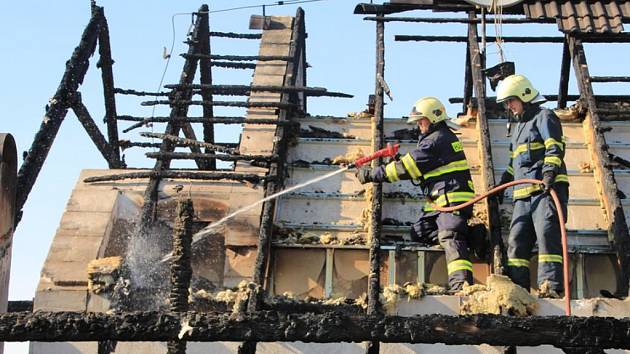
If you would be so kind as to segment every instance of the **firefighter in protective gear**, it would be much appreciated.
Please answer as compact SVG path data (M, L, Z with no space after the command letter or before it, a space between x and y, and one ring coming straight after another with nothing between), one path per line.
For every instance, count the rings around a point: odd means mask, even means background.
M435 97L426 97L416 101L407 123L419 125L420 133L417 147L400 158L384 166L379 166L373 169L364 167L356 172L360 183L377 182L395 182L401 180L413 180L418 181L428 201L420 212L420 218L413 226L411 232L412 240L436 243L436 238L445 251L446 256L450 290L460 290L465 282L472 284L472 263L470 262L466 238L468 231L467 220L472 216L472 207L449 213L438 212L431 207L431 203L440 206L452 206L474 199L474 190L470 172L462 144L449 128L450 119L448 119L444 105Z
M510 276L513 281L526 289L530 288L529 264L532 250L537 241L539 250L538 259L538 282L539 286L546 282L552 292L541 296L558 296L562 291L563 287L562 254L560 227L557 211L551 196L547 191L552 187L558 194L566 221L568 194L568 180L566 166L564 162L565 146L560 120L553 111L539 106L545 100L526 77L519 75L512 75L505 78L497 87L497 102L504 103L517 120L516 129L511 138L509 163L500 183L527 178L543 180L543 185L530 184L514 186L513 195L514 206L508 241L508 267Z

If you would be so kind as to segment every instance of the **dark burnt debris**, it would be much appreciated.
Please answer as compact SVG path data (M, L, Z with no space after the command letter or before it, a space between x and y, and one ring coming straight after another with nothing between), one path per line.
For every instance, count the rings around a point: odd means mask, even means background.
M417 128L413 128L411 129L401 129L393 131L391 136L387 137L388 139L403 140L417 140L419 136L419 129Z
M189 290L192 274L191 260L192 228L194 212L192 199L182 199L178 200L176 211L176 216L173 229L173 245L170 274L171 284L171 289L169 297L170 305L171 312L186 312L189 308L188 304ZM185 354L187 345L186 341L178 340L172 340L167 343L168 354Z
M309 138L328 138L349 139L355 139L355 137L351 135L345 135L345 134L328 130L311 125L308 125L309 130L300 128L300 137Z
M288 313L273 311L261 311L243 314L236 319L232 314L187 312L183 313L143 312L114 313L44 312L32 312L0 313L0 341L96 341L106 339L121 341L167 341L179 339L182 327L191 327L191 331L186 331L182 339L189 341L242 341L254 338L266 342L285 341L290 342L297 341L323 343L360 342L372 339L387 342L412 343L441 343L537 346L547 344L562 348L591 347L597 342L597 348L630 349L627 334L630 330L630 320L626 318L596 317L537 316L515 317L482 314L461 316L439 315L418 315L409 317L356 314L352 315L341 312L311 313ZM499 328L502 335L497 335Z

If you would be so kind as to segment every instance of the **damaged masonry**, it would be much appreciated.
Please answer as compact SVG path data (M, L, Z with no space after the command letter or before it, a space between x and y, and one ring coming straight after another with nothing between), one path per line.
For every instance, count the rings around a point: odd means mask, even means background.
M622 24L630 22L630 7L624 1L526 1L492 10L458 0L394 0L380 4L357 3L352 20L375 24L375 44L374 89L366 108L341 116L309 115L310 96L326 101L353 98L351 94L307 84L306 13L300 7L293 16L250 16L248 33L211 31L213 13L206 4L193 13L186 53L171 53L184 64L177 82L166 83L158 91L116 87L112 54L106 11L93 2L90 17L46 111L46 115L18 172L16 146L9 134L0 134L0 202L7 213L0 214L0 290L0 308L10 308L0 315L0 341L30 341L30 353L184 353L188 352L313 353L330 351L333 342L337 352L450 352L455 344L460 353L507 353L532 350L548 353L600 353L609 348L630 350L630 304L627 300L630 268L628 226L630 182L629 95L594 95L592 83L630 82L626 76L591 76L588 63L586 43L630 43ZM509 162L506 111L489 95L504 72L486 66L486 42L499 40L486 34L486 25L497 23L531 29L544 25L557 27L557 36L504 36L502 40L524 46L542 42L560 47L558 92L543 93L560 117L566 141L566 162L571 189L567 217L570 289L568 317L563 299L537 298L545 289L525 290L507 278L506 244L513 205L510 191L502 202L492 197L475 206L467 237L478 240L471 248L474 282L455 293L447 291L448 273L444 249L409 237L409 232L426 202L422 189L408 182L360 184L354 175L354 162L397 143L402 154L417 146L419 130L406 124L406 117L386 118L385 95L391 100L397 84L387 78L385 28L393 22L430 23L438 30L457 23L460 35L413 35L394 33L387 46L439 46L445 43L461 43L463 97L450 97L451 104L461 104L458 136L467 158L476 195L490 190ZM8 302L11 236L68 111L72 110L109 168L82 170L57 229L32 302ZM96 121L79 91L86 73L100 69L105 109L104 125ZM121 111L120 98L136 99L136 106L161 107L170 113L145 117ZM215 53L215 41L257 43L258 53ZM148 148L141 156L152 166L129 166L124 154ZM251 72L251 82L215 82L232 72ZM241 131L239 141L221 141L220 129L227 127ZM569 77L577 82L578 93L569 93ZM532 270L538 265L536 256L528 260ZM433 12L448 13L453 16L435 17ZM373 161L382 164L395 154Z

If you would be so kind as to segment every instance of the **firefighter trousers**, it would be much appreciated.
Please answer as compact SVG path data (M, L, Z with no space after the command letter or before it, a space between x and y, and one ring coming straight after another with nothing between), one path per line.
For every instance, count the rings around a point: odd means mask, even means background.
M432 244L438 243L444 248L447 264L449 290L460 290L463 286L464 282L473 283L472 270L466 238L468 231L467 221L472 213L472 206L452 213L436 212L437 211L428 212L422 211L419 219L413 226L411 230L412 240Z
M552 197L547 193L541 193L515 201L508 240L508 267L510 278L517 284L528 290L530 286L530 274L529 263L533 247L538 243L538 286L547 281L551 289L559 293L563 292L562 252L560 226L557 212ZM566 221L567 216L568 184L560 183L553 186L560 200Z

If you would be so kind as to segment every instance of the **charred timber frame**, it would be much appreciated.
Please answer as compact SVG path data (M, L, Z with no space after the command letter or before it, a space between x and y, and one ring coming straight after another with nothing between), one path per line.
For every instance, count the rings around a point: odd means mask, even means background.
M569 48L568 36L567 38L566 36L563 45L563 50L562 55L560 77L559 87L557 101L557 108L563 109L567 107L568 93L568 87L570 75L571 58L571 54Z
M272 180L274 176L266 177L261 177L256 174L233 173L227 172L204 172L185 170L179 170L157 171L130 172L119 174L113 174L109 175L88 177L83 180L85 183L104 182L108 182L120 180L131 179L153 178L158 179L165 178L180 179L203 180L225 180L246 181L252 183L258 183Z
M269 163L278 161L278 156L272 155L247 155L229 154L225 155L221 154L195 153L173 152L149 152L144 154L149 158L156 159L183 160L196 160L200 159L209 160L234 161L250 161L265 162Z
M593 160L600 173L595 175L602 187L602 197L608 220L610 224L608 229L609 237L613 244L617 258L619 269L617 280L617 295L628 296L630 273L629 275L630 259L630 238L622 204L617 193L618 189L614 174L610 168L611 164L608 155L608 146L605 139L604 132L600 124L600 119L595 98L590 80L590 76L583 46L581 40L572 36L568 36L569 48L578 85L581 95L587 103L590 118L588 122L589 126L587 130L593 135L587 138L592 141Z
M125 140L121 140L120 143L121 148L124 149L135 147L146 148L161 148L161 143L142 142L138 142ZM222 142L213 144L215 146L219 146L223 148L230 149L238 149L238 143L231 143ZM176 143L172 145L175 147L189 147L189 144Z
M89 59L95 52L102 21L103 8L97 7L93 13L89 22L84 30L79 44L66 64L66 69L55 94L51 100L43 120L26 157L18 172L16 206L17 219L21 215L21 211L35 182L48 154L61 125L73 101L73 97L82 83L89 66Z
M171 289L169 298L170 302L170 311L178 313L184 313L188 311L189 307L188 299L189 295L189 289L193 271L191 266L192 248L192 226L194 214L193 203L192 199L180 197L177 203L173 231L173 246L171 262ZM169 354L186 354L186 341L178 338L175 340L170 340L167 344Z
M116 153L118 146L115 151L112 145L108 143L104 136L103 136L95 122L91 116L87 108L82 101L80 92L76 91L74 95L71 107L77 118L84 128L95 145L106 161L108 161L110 168L117 168L122 167L118 164L119 160Z
M120 150L118 144L118 138L117 115L114 88L113 68L114 60L112 59L109 32L108 24L102 8L99 16L101 19L101 27L98 39L100 57L97 66L101 68L101 73L105 106L105 122L107 126L108 139L111 152L111 158L107 160L109 164L109 168L123 168L125 167L120 158Z
M527 346L552 345L561 348L574 348L578 347L630 349L630 343L627 339L630 331L630 318L594 317L540 316L520 317L485 315L450 316L440 314L407 317L375 315L356 315L334 312L321 314L307 313L284 313L272 311L260 311L236 317L229 313L204 313L194 312L180 313L136 312L112 314L91 312L39 312L0 313L0 341L95 341L105 339L121 341L166 341L178 339L178 335L185 324L193 328L185 333L184 340L201 342L257 340L264 342L288 342L299 341L317 343L357 342L375 340L391 343L446 343L456 345L518 345Z
M276 198L263 203L256 258L252 280L257 286L251 290L246 312L255 315L261 309L263 291L266 281L266 276L271 250L271 241L273 229L273 223ZM304 12L302 8L298 8L293 22L292 37L288 56L295 58L287 62L287 68L283 86L295 86L298 76L299 60L305 61L305 57L301 55L305 41L305 35ZM276 142L273 147L272 155L279 157L277 163L272 163L269 169L268 176L276 176L276 180L267 183L265 197L274 194L282 187L284 182L287 140L285 136L287 129L280 125L276 128ZM239 354L256 353L256 338L243 338L246 339L238 349ZM284 121L290 118L289 110L281 109L278 116L278 121ZM280 99L281 103L288 103L297 96L287 93L283 93Z
M205 88L211 88L214 93L224 95L242 95L247 96L251 92L261 91L268 92L291 93L302 93L309 96L319 96L338 97L351 98L353 95L337 92L329 92L326 88L318 87L307 87L302 85L300 81L298 81L295 86L284 86L262 85L203 85L193 84L187 86L197 90ZM180 85L165 85L166 88L175 88ZM297 65L306 68L306 65L301 65L301 60ZM299 74L301 70L298 70L298 80L302 80ZM146 93L146 95L155 95L152 93Z
M144 194L144 201L140 218L141 226L141 234L145 234L154 219L160 181L162 176L162 172L170 167L170 160L166 159L161 159L156 161ZM165 130L165 134L177 136L181 128L187 138L195 140L194 133L189 122L173 121L168 122ZM180 84L192 84L197 67L197 60L186 59L180 78ZM188 52L192 54L199 52L197 43L199 38L202 19L202 16L197 16L194 26L192 38L194 39L189 46ZM171 108L170 117L187 117L188 105L182 105ZM189 89L182 89L174 91L174 96L175 100L189 100L193 92ZM173 143L167 139L163 140L160 148L160 152L172 152L174 149ZM208 5L202 5L198 12L208 12ZM201 152L200 148L191 146L191 151L197 153ZM197 161L199 167L203 167L203 162Z
M468 29L468 43L470 62L470 66L474 89L478 104L477 123L477 131L479 135L479 149L481 165L482 185L482 189L479 193L484 193L491 189L495 186L494 165L492 159L492 155L489 126L486 111L485 101L486 95L485 76L482 71L485 67L485 53L481 53L478 43L479 41L476 23L470 23ZM497 198L487 198L485 204L488 218L490 242L492 250L494 273L499 274L505 274L506 264L505 248L502 240L499 209ZM475 12L470 12L468 17L472 20L476 18Z
M469 39L464 36L446 36L424 35L394 35L395 41L417 41L440 42L455 42L466 43ZM540 36L536 37L530 36L511 36L509 37L501 37L501 40L506 43L562 43L564 38L557 36ZM486 36L486 42L492 42L496 41L496 37L492 36Z
M219 32L213 31L208 34L212 37L232 38L233 39L261 39L261 34L258 33L248 34L229 32Z
M371 17L364 17L363 20L370 21L397 22L427 23L457 23L461 24L482 23L481 19L457 18L439 18L403 17L396 17L375 16ZM541 19L519 18L501 18L501 24L530 24L534 23L553 24L557 23L555 19L546 19L548 18ZM491 23L495 21L495 18L486 18L487 22Z
M222 124L265 124L280 125L284 126L289 125L299 125L299 123L291 121L278 121L274 119L249 119L242 117L225 117L219 116L207 120L213 123ZM191 123L202 123L207 119L202 117L145 117L123 116L119 116L119 120L141 122L147 122L167 123L170 121L188 121Z
M288 56L268 56L262 55L255 56L233 55L224 55L202 54L196 54L192 55L186 54L181 54L182 57L194 57L202 59L214 60L237 61L270 61L283 60L288 61L294 59Z
M371 211L368 237L369 243L369 259L370 271L368 277L368 299L367 316L375 315L379 312L380 306L379 296L380 290L380 240L382 228L382 210L383 196L382 183L376 182L371 184L373 189L371 204ZM375 98L374 115L372 119L373 135L372 146L373 152L382 149L384 145L384 91L379 78L384 79L385 59L385 46L384 33L385 23L382 21L376 21L375 44ZM373 354L379 353L380 349L380 343L376 340L372 340L366 343L366 354ZM373 161L372 166L374 167L382 164L382 159L379 158ZM379 14L381 17L385 14Z
M275 102L260 102L238 101L212 101L183 99L176 99L172 100L161 100L145 101L141 102L141 106L169 105L173 107L177 107L194 105L207 106L218 106L235 107L254 108L263 107L268 108L289 109L295 106L295 104L282 102L279 103Z
M199 56L200 84L206 86L201 88L201 94L203 101L209 102L213 102L213 90L207 86L212 86L212 76L211 63L210 59L202 56L211 55L211 50L209 24L209 12L199 12L200 19L199 46ZM207 121L203 123L203 132L204 142L213 144L215 136L213 123ZM212 105L204 105L202 109L204 118L209 120L213 118L214 114ZM216 169L216 160L209 160L204 167L211 170ZM206 147L205 154L213 154L214 150Z

